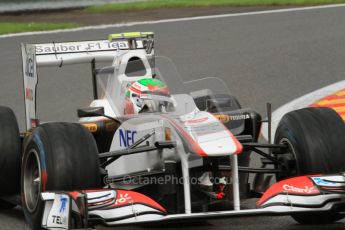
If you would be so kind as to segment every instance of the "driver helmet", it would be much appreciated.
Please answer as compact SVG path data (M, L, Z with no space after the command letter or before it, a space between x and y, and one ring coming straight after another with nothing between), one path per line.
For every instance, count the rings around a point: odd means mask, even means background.
M126 97L125 114L137 114L143 112L166 112L167 108L172 102L169 90L165 83L158 79L150 78L145 78L137 81L132 84L128 87L125 95Z

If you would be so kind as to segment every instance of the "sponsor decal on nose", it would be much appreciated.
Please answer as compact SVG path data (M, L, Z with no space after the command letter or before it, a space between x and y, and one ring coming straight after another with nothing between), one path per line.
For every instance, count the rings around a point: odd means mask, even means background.
M284 190L288 192L292 192L304 194L309 194L318 193L318 190L314 187L304 186L303 188L292 186L294 185L284 184L283 187Z

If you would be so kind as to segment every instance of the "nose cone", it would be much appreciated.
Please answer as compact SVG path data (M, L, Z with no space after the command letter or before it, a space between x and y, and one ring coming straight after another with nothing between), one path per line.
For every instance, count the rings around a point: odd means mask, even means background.
M227 128L216 118L212 114L205 112L200 112L191 119L184 121L184 127L196 143L205 152L206 156L224 156L242 153L243 147L241 144Z
M200 146L208 156L224 156L241 153L243 149L243 147L239 141L227 130L224 130L205 137L199 139L199 144Z

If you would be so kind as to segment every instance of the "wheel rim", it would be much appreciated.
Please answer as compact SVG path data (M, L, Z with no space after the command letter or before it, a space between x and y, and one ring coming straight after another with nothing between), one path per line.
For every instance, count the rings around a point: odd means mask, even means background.
M283 168L280 169L286 170L286 171L288 175L285 176L284 175L282 179L284 179L284 177L288 177L290 176L297 175L300 171L299 166L297 160L297 156L294 148L289 139L285 138L282 138L279 142L280 145L283 145L287 146L286 151L285 149L282 155L279 159L281 161Z
M36 150L32 148L29 152L25 162L23 181L24 185L23 186L25 201L26 208L27 208L29 212L34 212L38 204L40 198L41 188L41 169L40 167L38 154Z

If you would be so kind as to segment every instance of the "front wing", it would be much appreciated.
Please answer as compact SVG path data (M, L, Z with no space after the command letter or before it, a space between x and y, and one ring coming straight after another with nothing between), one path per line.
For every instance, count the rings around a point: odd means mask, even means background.
M343 174L336 175L322 176L323 175L297 177L281 181L271 186L257 203L257 208L236 211L232 210L226 211L183 214L168 214L164 207L145 195L132 191L112 189L105 189L89 190L69 192L50 192L42 193L42 198L45 202L45 207L42 222L42 228L55 229L86 228L96 225L114 226L118 225L139 224L158 222L170 222L195 219L203 219L224 218L238 216L267 215L287 215L299 212L307 213L318 212L327 212L332 211L341 212L345 212L345 178Z

